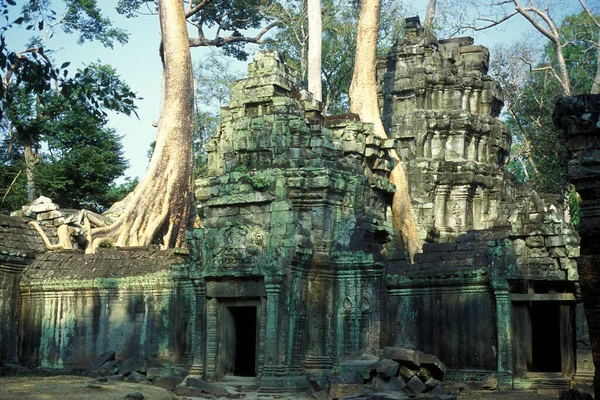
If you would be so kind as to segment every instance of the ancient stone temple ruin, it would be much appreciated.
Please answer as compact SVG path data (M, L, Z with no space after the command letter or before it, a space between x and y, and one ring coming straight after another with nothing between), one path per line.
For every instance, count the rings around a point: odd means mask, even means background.
M298 87L295 74L273 53L260 53L248 67L248 77L234 84L230 105L223 109L219 130L208 145L208 177L197 181L196 199L203 227L189 232L188 251L174 250L101 248L92 256L77 250L48 251L27 218L0 216L0 313L0 358L30 365L58 368L82 368L102 352L114 351L119 359L150 356L216 382L229 374L254 376L262 391L307 388L307 376L335 374L343 359L362 353L376 354L387 345L433 353L447 365L445 380L477 380L495 371L503 388L565 387L591 381L594 371L577 274L578 240L557 197L514 185L504 170L510 145L508 129L497 119L503 104L499 88L487 74L488 51L468 38L437 40L414 19L408 19L406 34L378 64L382 117L391 139L381 140L354 115L323 117L319 104ZM391 166L385 151L396 147L407 174L419 232L426 245L410 264L390 221L390 204L395 188L387 179ZM53 241L54 223L33 209L24 213L39 219Z

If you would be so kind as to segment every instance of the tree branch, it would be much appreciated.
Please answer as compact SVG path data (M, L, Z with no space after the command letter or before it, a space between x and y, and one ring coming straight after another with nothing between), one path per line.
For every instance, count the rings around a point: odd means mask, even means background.
M214 2L214 0L203 0L203 1L199 3L195 6L187 10L185 14L186 19L196 14L210 4Z
M241 36L234 36L218 37L218 36L213 39L207 39L203 37L193 38L189 38L189 47L201 47L210 46L221 47L228 44L242 42L260 44L264 44L262 37L271 29L278 25L280 21L276 21L263 28L255 37Z

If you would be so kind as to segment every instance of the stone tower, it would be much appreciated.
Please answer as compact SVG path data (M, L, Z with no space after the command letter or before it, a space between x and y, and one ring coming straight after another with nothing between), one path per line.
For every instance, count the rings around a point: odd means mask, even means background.
M472 38L466 37L444 40L438 40L420 25L418 17L407 19L405 38L399 38L385 60L378 62L379 100L384 125L390 137L396 140L396 145L408 178L413 208L420 237L429 241L450 241L471 229L486 229L493 226L503 193L504 178L503 167L508 158L511 139L507 127L497 119L503 105L498 85L487 75L489 55L488 49L482 46L474 46Z

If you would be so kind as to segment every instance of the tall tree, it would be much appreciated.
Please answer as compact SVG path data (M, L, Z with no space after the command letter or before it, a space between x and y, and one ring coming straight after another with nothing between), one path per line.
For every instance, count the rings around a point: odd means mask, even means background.
M486 1L472 0L469 9L473 10L477 16L473 21L468 13L459 15L461 29L472 29L476 31L485 30L499 25L516 16L522 16L530 25L547 39L555 54L555 64L530 66L534 71L548 71L561 87L561 91L564 96L569 96L574 93L568 69L568 61L565 54L570 44L561 33L559 25L553 17L554 13L550 3L543 0L530 0L524 3L520 0L510 0L498 2L491 5ZM579 0L579 4L590 17L594 18L600 31L600 24L586 4L584 0ZM459 8L463 10L465 4L461 3ZM597 46L599 41L592 42ZM560 7L564 7L564 3L560 3ZM467 22L468 18L472 20Z
M91 252L102 243L107 241L121 247L138 246L146 246L155 241L165 248L172 247L185 247L185 234L193 207L192 185L193 147L192 137L193 119L193 79L185 12L182 0L159 0L158 7L161 30L161 52L163 64L163 91L156 145L147 174L133 192L120 203L124 210L117 219L110 225L93 229L91 233L93 240L87 251Z
M314 98L322 103L321 59L322 57L322 31L321 8L321 0L308 0L308 34L309 38L308 53L308 90L313 94Z
M353 76L350 88L350 111L359 115L362 122L374 124L374 133L381 138L388 138L381 120L378 100L376 78L376 55L380 9L380 0L362 0L356 44L356 53ZM411 201L408 192L408 184L396 150L390 150L389 155L395 164L389 178L391 182L395 184L396 188L392 203L393 225L399 232L407 251L412 259L414 255L422 249L414 221Z
M65 62L59 67L55 67L51 48L47 45L51 37L61 28L64 33L79 35L78 43L95 40L110 48L116 42L125 43L128 37L124 31L112 27L111 22L102 15L95 0L83 1L67 0L60 12L53 9L49 1L30 1L21 6L16 19L0 29L0 79L2 77L0 117L8 118L8 136L13 137L23 146L23 153L26 163L26 173L28 184L28 194L30 201L37 196L35 185L35 168L39 161L39 142L42 134L37 125L52 116L39 114L43 105L40 100L43 95L54 88L59 93L71 83L66 79L69 62ZM7 46L4 36L9 30L16 29L20 26L25 26L32 34L26 46L19 51L11 49ZM0 4L7 19L15 13L15 9L10 10L9 6L15 6L16 2L11 1ZM28 124L17 117L19 109L28 111L27 122L32 115L36 123Z
M490 73L498 80L504 90L506 119L513 135L512 160L509 167L521 180L535 182L538 187L547 191L563 192L567 186L565 173L566 167L566 151L564 146L560 146L562 134L554 128L551 117L557 99L563 96L563 89L549 67L555 67L558 61L552 44L547 44L540 54L536 54L529 45L519 43L510 47L496 47L492 53ZM598 53L594 42L596 37L596 26L590 15L583 11L578 14L566 16L558 27L561 37L561 42L570 44L563 49L569 80L573 93L588 93L593 87L595 79Z

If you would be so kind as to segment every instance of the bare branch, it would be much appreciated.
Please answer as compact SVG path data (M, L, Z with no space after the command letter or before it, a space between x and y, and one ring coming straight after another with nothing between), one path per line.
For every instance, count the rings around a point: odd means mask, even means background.
M262 37L271 29L278 25L280 21L276 21L263 28L255 37L241 36L234 36L218 37L218 36L213 39L207 39L203 37L193 38L189 38L189 47L201 47L210 46L221 47L228 44L233 43L245 42L247 43L264 44Z
M203 1L199 3L195 6L194 7L187 10L185 15L186 19L196 14L202 10L204 8L210 4L215 0L203 0Z

